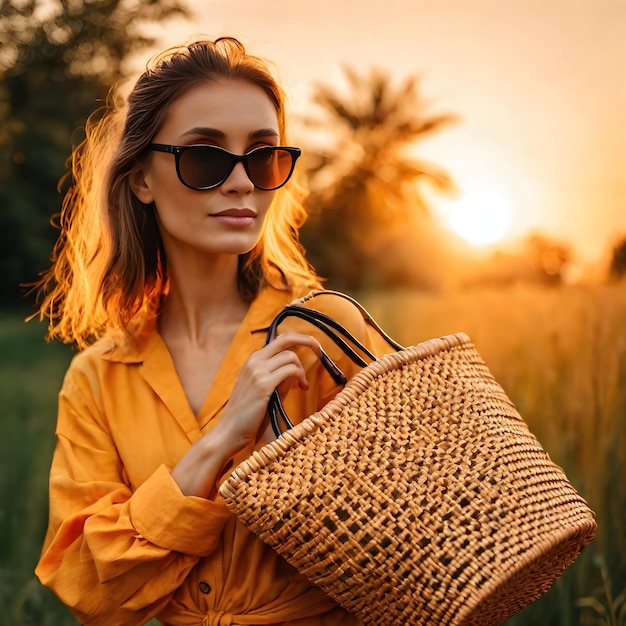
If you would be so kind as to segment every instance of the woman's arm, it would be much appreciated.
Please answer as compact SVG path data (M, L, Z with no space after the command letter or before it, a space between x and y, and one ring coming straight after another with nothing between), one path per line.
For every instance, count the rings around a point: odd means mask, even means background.
M134 493L126 482L122 465L114 443L97 408L69 372L59 397L58 437L50 475L50 521L42 555L36 570L42 584L52 588L83 625L142 624L160 611L199 559L215 550L223 527L229 516L223 505L200 498L188 498L182 494L165 466L159 467Z
M265 414L269 396L274 388L289 379L305 389L308 385L302 366L291 347L306 346L319 354L319 344L311 337L290 333L250 356L243 367L218 425L195 443L171 471L162 464L134 492L125 476L125 470L98 401L100 390L87 388L86 378L69 371L59 397L58 438L50 475L50 522L42 556L36 572L43 584L52 588L83 624L142 624L160 612L200 558L210 555L218 545L224 525L231 515L223 504L208 499L223 468L233 454L253 443Z

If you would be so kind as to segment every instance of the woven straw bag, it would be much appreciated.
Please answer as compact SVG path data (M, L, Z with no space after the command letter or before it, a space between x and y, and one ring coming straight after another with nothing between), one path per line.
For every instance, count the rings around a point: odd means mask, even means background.
M364 366L325 407L278 437L237 467L219 490L238 519L365 625L498 625L545 593L593 537L596 527L594 514L536 440L465 334L454 334L400 350ZM292 315L311 321L356 360L368 353L339 323L299 302L282 309L267 335L270 341L280 320ZM273 427L278 431L278 416L288 420L275 393L270 404ZM397 348L358 303L366 319ZM340 381L341 375L323 357L330 372Z

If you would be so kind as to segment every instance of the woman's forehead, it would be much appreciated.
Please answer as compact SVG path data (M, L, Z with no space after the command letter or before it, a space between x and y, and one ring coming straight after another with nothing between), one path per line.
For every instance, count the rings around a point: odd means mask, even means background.
M181 138L194 133L194 130L203 129L197 134L226 136L234 133L252 135L261 133L265 136L271 134L279 135L279 119L274 103L263 89L251 83L239 81L235 82L207 82L193 88L179 97L172 103L162 129Z

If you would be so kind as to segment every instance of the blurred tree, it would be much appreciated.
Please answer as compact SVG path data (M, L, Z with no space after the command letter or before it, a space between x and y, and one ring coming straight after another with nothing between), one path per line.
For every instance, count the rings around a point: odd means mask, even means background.
M621 279L626 277L626 236L613 247L610 269L610 277L614 279Z
M530 235L526 242L527 255L530 263L530 267L534 270L538 281L547 284L559 284L563 282L567 271L573 259L573 255L570 246L552 240L545 236L536 233Z
M67 170L65 164L73 147L84 137L82 129L88 116L104 103L110 86L129 74L128 61L131 55L154 44L154 39L144 34L147 25L173 17L190 15L182 0L51 0L0 0L0 208L0 307L19 306L23 300L19 284L33 281L49 262L48 257L57 234L50 224L51 217L59 211L62 199L57 189L58 182Z
M309 219L301 230L301 238L309 258L320 274L329 278L329 286L350 290L373 287L428 283L425 263L419 261L420 247L433 249L430 235L434 232L428 218L427 205L419 186L422 181L429 181L439 191L452 189L451 179L441 169L418 159L412 154L417 143L456 119L450 115L427 115L416 77L409 77L396 87L389 76L376 69L363 76L349 68L345 72L350 92L344 96L328 85L317 85L313 100L324 113L324 118L313 125L332 133L333 143L329 149L316 152L308 161L307 169L310 195L307 201Z

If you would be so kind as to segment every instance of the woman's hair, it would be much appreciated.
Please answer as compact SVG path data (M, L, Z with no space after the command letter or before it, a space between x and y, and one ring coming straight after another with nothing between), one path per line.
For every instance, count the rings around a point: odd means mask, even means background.
M112 90L105 111L87 122L86 139L73 151L71 162L71 185L64 199L59 222L61 231L52 256L52 265L38 283L39 315L50 319L49 336L84 347L107 332L119 330L130 336L157 312L162 298L168 291L167 261L152 205L144 205L132 192L130 180L142 165L146 148L163 124L173 103L196 86L212 81L245 81L263 89L276 109L281 139L285 138L285 97L264 61L246 53L243 45L235 38L221 38L214 41L201 41L167 50L154 58L134 86L126 102ZM266 281L283 288L294 281L319 286L318 279L305 258L296 233L306 217L300 201L301 194L293 181L276 192L259 242L252 251L239 257L238 280L241 293L251 300Z

